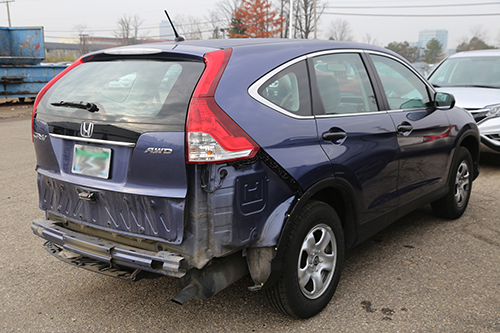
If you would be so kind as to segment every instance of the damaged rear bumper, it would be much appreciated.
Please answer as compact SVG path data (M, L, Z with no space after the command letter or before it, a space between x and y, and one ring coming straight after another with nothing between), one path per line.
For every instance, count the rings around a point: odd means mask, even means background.
M146 271L152 273L180 278L186 274L186 270L181 267L184 257L167 251L156 252L144 250L84 235L61 227L54 221L41 219L37 219L32 222L32 229L35 234L49 241L45 244L45 248L52 254L65 262L104 274L127 279L134 280L140 271ZM120 269L121 267L130 269Z

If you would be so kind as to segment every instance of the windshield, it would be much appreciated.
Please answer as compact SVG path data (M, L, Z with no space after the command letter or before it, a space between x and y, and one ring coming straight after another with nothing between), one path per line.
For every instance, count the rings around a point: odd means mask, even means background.
M433 73L429 79L430 83L436 86L474 86L500 88L500 57L463 57L458 58L451 58L447 60Z
M43 108L39 112L55 115L68 116L80 114L85 109L92 112L95 119L102 117L119 120L125 117L127 121L156 122L161 118L170 123L174 122L183 124L190 97L205 65L201 62L140 60L119 60L117 61L95 62L85 63L75 68L55 84L42 101ZM90 106L96 106L89 110Z

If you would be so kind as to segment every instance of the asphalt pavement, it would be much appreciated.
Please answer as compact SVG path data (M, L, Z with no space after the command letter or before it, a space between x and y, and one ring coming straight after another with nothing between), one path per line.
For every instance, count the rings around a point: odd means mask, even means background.
M52 257L42 248L43 240L31 233L31 220L45 216L38 208L34 151L32 146L30 125L31 105L0 105L0 281L0 331L7 332L378 332L500 332L500 160L497 156L482 156L480 177L474 182L471 200L464 216L454 222L434 217L429 206L412 213L347 253L342 277L334 298L323 312L308 320L293 320L273 311L266 303L263 296L247 289L253 283L246 277L207 301L192 300L181 306L169 301L180 289L175 279L167 277L131 283L103 276L70 266Z

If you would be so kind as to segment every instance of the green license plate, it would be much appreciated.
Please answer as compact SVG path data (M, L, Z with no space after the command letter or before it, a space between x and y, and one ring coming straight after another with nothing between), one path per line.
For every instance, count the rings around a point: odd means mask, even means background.
M111 149L84 145L75 144L72 167L72 173L94 177L108 179L109 175L111 159Z

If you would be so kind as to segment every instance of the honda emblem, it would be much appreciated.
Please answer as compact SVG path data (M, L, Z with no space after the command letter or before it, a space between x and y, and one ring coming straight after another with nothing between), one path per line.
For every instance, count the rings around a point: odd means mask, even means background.
M94 124L91 122L82 122L80 128L80 133L82 137L90 138L92 136L94 128Z

